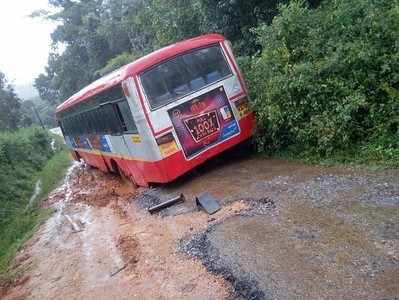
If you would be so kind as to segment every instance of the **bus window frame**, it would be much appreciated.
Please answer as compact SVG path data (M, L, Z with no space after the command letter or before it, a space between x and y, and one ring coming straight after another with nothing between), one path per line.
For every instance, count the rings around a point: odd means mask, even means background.
M229 60L226 55L224 50L220 42L212 44L196 48L191 49L187 51L177 54L166 59L152 66L151 67L140 72L137 76L140 86L141 91L143 94L147 104L151 112L153 112L180 100L209 87L213 85L236 75L233 70ZM193 90L186 94L177 97L161 105L156 107L152 107L151 102L150 102L142 81L142 75L147 72L165 63L178 57L204 49L210 48L216 46L218 46L222 54L229 69L230 73L227 75L209 84L207 84L200 88L195 90Z
M126 101L128 104L128 100L126 97L124 97L110 101L105 102L98 105L94 107L75 112L65 118L69 119L75 117L81 116L83 113L87 113L93 111L98 110L102 107L109 105L111 105L113 113L114 113L118 121L118 132L111 133L109 132L101 132L77 134L76 133L72 134L72 136L81 135L104 135L117 136L121 136L125 134L139 134L136 121L134 120L134 116L131 108L129 104L129 110L136 128L136 130L130 130L124 131L122 125L121 127L122 122L118 113L116 110L120 108L116 106L118 102ZM62 118L61 121L62 123Z
M115 99L114 101L110 101L102 103L94 108L93 110L101 108L110 105L114 115L116 115L113 117L116 117L118 121L118 131L114 133L107 132L105 133L101 133L99 134L114 136L120 136L124 134L123 129L121 123L121 121L117 112L114 105Z
M118 118L121 118L119 114L120 112L123 118L123 114L120 111L120 107L116 104L123 101L126 101L128 105L130 113L132 117L132 119L136 128L136 130L130 130L124 131L122 127L122 133L119 135L130 134L139 134L137 124L134 118L134 115L128 101L127 97L123 97L125 98L122 98L108 102L113 105L114 105L113 107ZM122 121L119 119L121 125ZM118 112L117 110L119 110L119 113Z

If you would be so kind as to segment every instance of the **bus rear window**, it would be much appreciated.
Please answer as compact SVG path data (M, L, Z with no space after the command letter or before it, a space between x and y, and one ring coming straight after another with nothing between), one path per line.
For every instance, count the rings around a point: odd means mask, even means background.
M210 47L201 49L176 57L161 64L143 73L140 77L148 100L152 109L156 109L190 93L194 92L231 74L231 71L219 46L215 45Z

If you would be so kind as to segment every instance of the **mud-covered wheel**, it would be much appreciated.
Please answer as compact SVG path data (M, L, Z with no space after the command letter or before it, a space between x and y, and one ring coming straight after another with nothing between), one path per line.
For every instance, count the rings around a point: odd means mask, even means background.
M72 154L73 157L75 161L80 162L82 158L81 157L77 151L73 151Z
M118 164L116 167L117 173L120 177L124 183L133 186L135 188L137 188L137 184L135 182L133 177L131 176L127 176L119 166Z

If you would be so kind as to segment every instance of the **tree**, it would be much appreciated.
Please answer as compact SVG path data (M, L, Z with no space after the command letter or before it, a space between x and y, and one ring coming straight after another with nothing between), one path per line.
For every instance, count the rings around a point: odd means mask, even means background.
M34 83L41 97L52 104L61 102L106 72L111 71L130 59L139 57L163 46L208 32L221 32L232 41L238 55L250 55L260 49L254 33L251 29L261 23L269 24L277 12L277 6L290 0L176 0L121 0L115 1L93 0L78 1L66 0L49 0L50 4L56 8L56 13L40 11L31 14L36 17L44 17L57 22L58 26L52 34L53 50L49 57L48 65L44 74L39 75ZM316 4L319 0L307 0Z
M118 1L119 6L115 5L113 1L107 2L100 0L74 1L60 0L52 0L48 2L58 9L56 13L41 12L33 15L47 18L60 23L52 34L53 49L49 56L46 72L38 77L35 81L35 86L38 90L41 97L52 104L61 102L83 87L99 77L98 70L102 69L110 59L122 53L130 50L130 42L126 24L122 22L126 10L130 9L134 1Z
M279 6L290 2L290 0L217 0L202 0L203 11L205 12L205 16L203 27L209 31L214 31L222 33L232 42L235 49L239 55L251 55L261 49L260 45L257 42L257 38L252 29L261 24L270 24L275 16L277 15ZM320 4L321 0L306 0L312 7L316 7Z
M8 82L4 74L5 73L0 72L0 130L14 130L21 126L30 125L32 121L28 116L22 113L21 108L21 100L17 96L14 91L13 87Z

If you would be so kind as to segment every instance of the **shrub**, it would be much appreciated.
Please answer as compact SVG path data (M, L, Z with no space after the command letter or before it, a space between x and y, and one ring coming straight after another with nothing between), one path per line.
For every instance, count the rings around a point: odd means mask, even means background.
M280 13L273 21L271 25L262 25L255 30L263 50L257 57L241 59L241 65L246 75L257 115L260 129L258 140L263 151L276 151L294 148L298 151L312 151L318 155L327 156L343 150L352 148L367 149L367 153L397 155L399 147L399 74L399 0L334 0L323 2L319 9L310 9L301 1L293 1L289 4L280 6Z
M33 178L42 182L41 189L36 200L29 209L26 209L26 199L13 199L23 205L12 206L16 209L5 219L0 219L0 286L4 283L8 282L18 275L19 269L9 269L10 265L17 251L24 243L35 231L40 223L49 215L50 211L46 210L40 209L41 200L48 196L52 189L54 189L59 182L64 176L67 168L70 164L70 160L68 152L63 147L51 157L42 168L40 172L31 173L26 175L25 182ZM46 132L40 132L36 131L36 137L39 138L40 144L43 140L43 136L47 140L47 136ZM27 191L30 197L32 191L31 186ZM12 202L8 201L9 207ZM11 180L17 178L12 176ZM21 194L10 194L16 196ZM12 183L9 179L8 183Z
M39 223L44 219L48 212L40 209L40 201L49 194L63 176L70 162L68 154L62 147L57 147L56 153L50 148L51 137L48 131L37 128L27 128L12 132L0 132L0 286L2 281L11 279L15 274L10 272L8 268L17 250L32 233ZM42 188L35 202L27 209L29 199L33 192L34 184L38 179L42 182Z
M26 204L28 197L32 192L34 184L33 180L36 173L42 169L46 162L52 154L50 143L51 138L47 131L37 128L28 128L26 129L21 129L15 132L6 132L0 133L0 210L8 210L16 208Z

